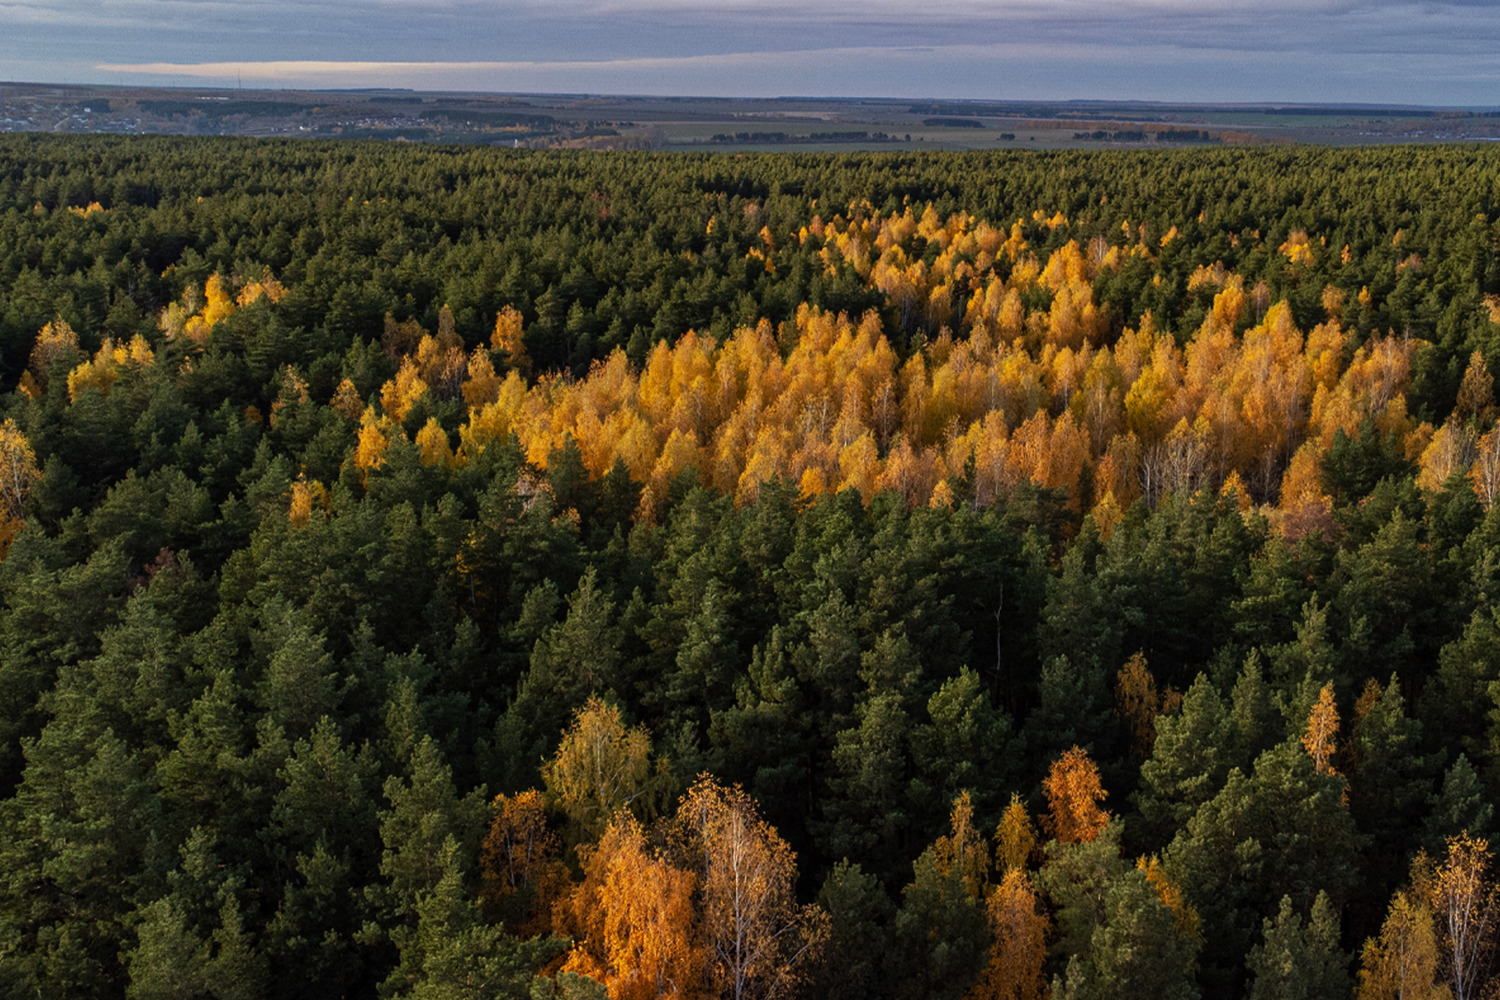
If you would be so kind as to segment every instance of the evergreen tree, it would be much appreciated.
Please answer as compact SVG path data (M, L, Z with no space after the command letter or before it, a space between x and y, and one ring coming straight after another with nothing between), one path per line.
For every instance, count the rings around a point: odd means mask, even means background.
M864 872L859 865L843 860L830 871L819 892L817 902L829 915L830 931L822 962L807 985L810 992L836 1000L886 996L889 984L882 971L882 958L890 952L890 925L895 909L878 880Z
M1151 757L1141 765L1141 786L1136 795L1136 802L1155 840L1167 838L1222 786L1228 772L1226 752L1235 743L1230 737L1232 722L1216 689L1204 674L1199 674L1184 696L1177 714L1160 716L1156 722L1156 736Z
M1448 838L1466 832L1476 836L1486 836L1493 828L1493 805L1489 801L1474 769L1465 755L1461 753L1446 773L1440 789L1428 798L1429 812L1423 827L1422 847L1434 856L1443 850Z
M1193 973L1197 942L1180 935L1176 917L1140 870L1131 869L1111 880L1102 899L1102 918L1093 931L1087 948L1070 956L1064 976L1054 981L1053 995L1071 1000L1089 1000L1093 998L1168 998L1190 1000L1200 995Z
M1339 949L1338 918L1326 894L1319 892L1305 926L1302 916L1294 908L1289 896L1283 896L1275 921L1267 917L1263 922L1263 942L1250 950L1248 962L1252 978L1249 993L1250 1000L1302 1000L1315 997L1342 1000L1350 996L1351 988L1347 957Z

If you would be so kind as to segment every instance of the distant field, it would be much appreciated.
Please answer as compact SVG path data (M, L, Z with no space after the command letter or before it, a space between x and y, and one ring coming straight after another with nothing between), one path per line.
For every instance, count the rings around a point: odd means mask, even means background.
M127 88L0 84L0 131L202 134L352 138L510 146L719 151L814 151L1152 148L1157 147L1307 143L1325 145L1500 140L1500 117L1493 111L1376 107L1165 105L1118 102L916 102L886 99L728 99L391 92L252 91L205 88Z

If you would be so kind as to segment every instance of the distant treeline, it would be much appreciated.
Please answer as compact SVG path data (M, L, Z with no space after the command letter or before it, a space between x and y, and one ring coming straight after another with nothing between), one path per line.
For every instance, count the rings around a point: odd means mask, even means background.
M930 117L923 120L923 125L938 127L973 128L982 128L984 123L977 119L949 117Z
M1146 141L1184 143L1218 141L1218 136L1214 133L1206 130L1186 129L1152 130L1135 129L1082 131L1073 133L1073 138L1079 140L1111 141L1118 142L1142 142Z
M546 131L556 125L556 119L550 115L540 114L520 114L508 112L497 112L460 109L439 108L424 110L423 116L427 118L453 122L463 122L491 127L506 128L524 127L536 131Z
M852 131L816 132L805 135L798 135L780 131L775 132L749 132L717 133L709 139L714 143L812 143L835 142L859 142L872 141L879 142L900 141L897 137L884 132Z
M245 115L257 117L280 117L298 114L309 109L308 105L291 102L242 100L238 101L149 99L138 101L137 106L143 112L164 117L185 116L200 113L215 117L225 117L235 115Z

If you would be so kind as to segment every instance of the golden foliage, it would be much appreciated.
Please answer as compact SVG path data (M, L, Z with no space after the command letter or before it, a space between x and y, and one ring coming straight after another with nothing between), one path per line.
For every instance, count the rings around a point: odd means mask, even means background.
M436 417L429 417L428 421L418 432L414 442L419 450L420 462L425 466L434 466L450 469L454 468L459 464L450 445L448 434L441 426Z
M511 795L498 795L492 804L492 818L480 850L481 899L489 912L498 914L509 932L524 937L547 933L551 928L553 906L569 887L567 871L561 860L561 847L557 837L548 827L541 793L533 789Z
M300 477L291 485L288 519L293 528L303 528L309 524L315 507L327 510L329 506L329 495L322 483L316 480L309 481Z
M1370 939L1363 948L1355 1000L1453 1000L1451 993L1437 982L1438 968L1437 937L1431 910L1424 901L1406 892L1397 892L1393 899L1379 937Z
M1471 355L1456 398L1455 413L1460 419L1489 417L1494 409L1494 379L1488 370L1483 353L1476 349Z
M973 823L973 811L970 793L966 789L955 798L950 816L950 832L939 837L933 844L937 874L946 878L957 872L969 897L979 899L983 894L988 882L989 870L989 854L982 835Z
M245 283L241 288L235 300L237 306L243 308L251 305L263 298L273 304L280 302L285 294L285 289L273 275L269 267L265 267L260 277Z
M1332 758L1337 749L1337 735L1340 722L1331 682L1321 689L1318 700L1310 712L1302 740L1303 746L1313 761L1316 772L1321 775L1334 775L1338 773L1332 763Z
M362 482L367 481L369 471L377 469L384 464L384 454L389 442L376 417L373 406L367 406L361 417L361 422L354 459L356 468L360 473Z
M1430 441L1422 451L1418 460L1419 471L1417 485L1428 491L1440 491L1453 474L1468 475L1475 460L1476 441L1473 429L1465 424L1456 424L1451 420L1444 423L1433 435Z
M1107 795L1101 784L1097 766L1083 749L1074 746L1053 763L1043 784L1049 803L1049 812L1043 819L1043 827L1057 840L1064 843L1081 843L1093 841L1108 823L1109 815L1099 804Z
M451 313L445 305L440 313L440 334L436 337L425 335L419 341L415 357L416 366L422 379L440 399L450 399L458 397L466 378L467 368L462 342L453 330Z
M12 419L7 418L0 427L0 562L5 558L11 542L24 524L26 505L32 485L39 475L33 450L25 436Z
M530 371L530 362L523 339L523 322L520 313L508 304L499 311L490 340L491 347L504 352L511 367L524 373Z
M225 279L216 272L207 279L204 288L204 304L201 315L204 322L210 329L219 322L234 312L234 301L225 286Z
M349 420L358 420L365 408L365 402L360 398L352 381L347 377L340 381L328 404L333 410Z
M652 518L681 470L694 466L705 483L745 504L774 476L796 485L807 498L835 490L896 491L912 506L953 504L951 479L973 462L973 502L988 505L1021 481L1068 490L1071 510L1093 510L1106 531L1138 497L1232 486L1243 508L1280 499L1272 519L1289 538L1332 528L1331 503L1318 483L1318 463L1340 430L1353 435L1368 420L1382 433L1396 433L1414 460L1432 445L1430 479L1453 452L1451 437L1420 428L1407 411L1415 339L1371 336L1351 353L1338 289L1324 290L1325 322L1304 333L1263 281L1252 289L1220 263L1194 271L1189 288L1215 290L1212 307L1184 349L1146 313L1110 342L1111 323L1091 297L1094 276L1131 255L1151 260L1175 233L1153 240L1144 225L1124 224L1120 246L1101 236L1084 248L1072 240L1041 256L1025 238L1061 221L1043 211L1004 230L960 212L943 219L929 204L885 215L861 202L797 238L821 232L823 260L833 272L846 265L885 298L922 347L901 360L884 335L880 315L834 315L803 304L778 332L765 320L719 341L693 331L653 347L638 371L618 349L579 379L546 375L529 384L522 315L509 305L498 312L489 347L464 354L446 307L433 337L414 320L387 318L382 342L401 368L381 390L383 430L404 419L424 390L468 404L455 462L472 460L490 444L514 432L528 461L540 466L571 436L591 477L601 478L620 461L643 490L640 514ZM1481 361L1471 361L1462 418L1492 406ZM1312 259L1316 241L1297 231L1287 236L1281 251L1299 265ZM768 262L780 252L770 235L754 250ZM163 323L186 334L196 318L184 315ZM909 240L921 236L930 252L909 257Z
M553 910L555 933L575 940L562 969L590 976L605 985L611 1000L654 1000L661 997L693 998L703 996L705 954L697 936L692 896L697 882L693 873L676 867L649 845L637 820L623 811L609 822L596 846L581 849L584 879Z
M1172 881L1163 868L1157 855L1137 859L1137 869L1145 873L1147 880L1163 902L1174 914L1176 931L1179 937L1188 940L1201 940L1200 919L1196 909L1188 903L1179 885Z
M1332 498L1322 491L1319 469L1321 452L1316 442L1308 441L1303 444L1294 455L1281 484L1280 508L1283 534L1290 539L1297 539L1316 530L1329 534L1332 528Z
M69 399L75 402L80 394L87 390L94 390L107 396L110 388L121 375L129 371L137 371L154 363L155 357L148 343L138 333L127 344L117 345L112 338L106 337L92 359L84 361L68 373L67 380Z
M472 353L467 364L466 378L462 387L462 393L465 403L472 408L481 407L498 399L501 382L495 372L489 354L480 348L476 348Z
M643 727L625 728L619 708L592 696L576 714L553 757L542 765L542 775L549 801L568 816L589 837L596 835L619 810L649 805L657 786L649 759L651 742Z
M995 861L997 870L1003 874L1026 868L1036 849L1036 831L1024 804L1018 794L1014 794L1003 815L995 835L996 844Z
M46 390L54 364L60 363L71 370L83 357L79 347L78 335L60 316L41 327L29 358L28 372L37 391L27 394L37 399Z
M1011 868L988 898L986 912L994 941L991 947L990 960L980 980L966 996L966 1000L1042 1000L1048 993L1043 967L1047 956L1047 938L1051 928L1050 919L1039 910L1037 892L1029 876L1020 868Z
M1137 756L1143 759L1150 756L1155 739L1155 721L1161 707L1155 681L1147 666L1144 654L1137 651L1119 670L1116 680L1116 712L1131 726L1132 746Z
M399 422L403 420L413 406L428 390L428 386L421 376L416 362L409 356L403 358L395 377L382 385L380 396L383 415L390 421Z
M715 994L740 998L776 998L790 993L801 979L805 966L819 954L828 932L828 915L816 906L798 906L795 895L796 866L794 853L771 825L761 819L751 799L737 786L725 787L706 774L691 787L681 802L677 818L684 832L684 854L698 873L701 889L701 926L711 988Z
M1456 1000L1492 995L1489 971L1495 947L1495 934L1500 913L1500 893L1489 873L1490 855L1488 841L1465 832L1448 839L1444 860L1428 879L1417 880L1434 915L1440 941L1443 977L1450 983Z
M1278 249L1285 256L1291 264L1301 264L1310 266L1313 262L1312 248L1309 243L1308 235L1305 231L1299 230L1291 233Z

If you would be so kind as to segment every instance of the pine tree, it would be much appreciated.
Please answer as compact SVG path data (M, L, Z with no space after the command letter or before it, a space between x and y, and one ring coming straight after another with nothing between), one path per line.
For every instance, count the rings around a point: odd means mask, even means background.
M882 964L891 947L891 924L896 910L879 881L846 859L833 867L820 889L816 902L829 916L829 936L820 962L812 967L806 989L807 994L827 997L831 1000L858 1000L886 995L889 984L883 973Z
M1263 920L1263 942L1250 950L1248 963L1252 976L1249 1000L1312 1000L1316 998L1343 1000L1350 995L1351 984L1348 972L1348 959L1339 949L1338 919L1325 893L1319 893L1305 926L1302 915L1296 911L1289 896L1283 896L1277 918Z

